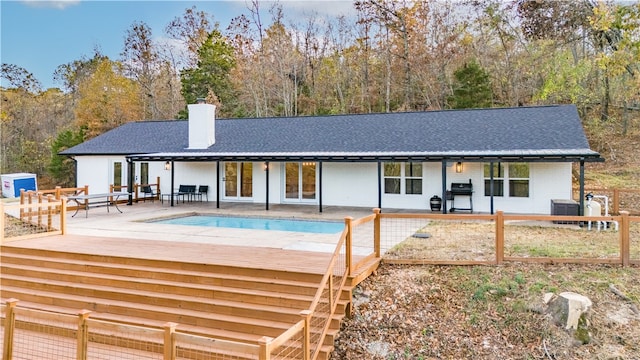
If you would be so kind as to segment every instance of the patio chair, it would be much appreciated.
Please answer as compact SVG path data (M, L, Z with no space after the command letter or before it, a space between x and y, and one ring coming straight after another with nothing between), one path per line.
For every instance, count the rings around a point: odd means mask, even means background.
M151 199L152 201L153 202L158 195L153 190L151 186L147 185L141 187L141 191L143 200Z
M185 196L186 197L188 201L193 201L192 200L196 195L196 186L194 185L180 185L179 188L178 192L175 194L179 197L181 196L183 199L183 203L184 203Z
M206 198L207 203L208 201L208 186L206 185L200 185L196 194L199 198L200 201L202 201L203 194Z

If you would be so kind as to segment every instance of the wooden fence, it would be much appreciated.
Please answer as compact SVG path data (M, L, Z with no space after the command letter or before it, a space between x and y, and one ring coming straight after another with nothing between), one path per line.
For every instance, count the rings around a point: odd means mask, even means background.
M140 184L134 183L132 191L132 201L137 202L141 201L145 201L148 199L160 200L160 177L156 177L156 183ZM109 192L128 192L128 185L117 185L109 184ZM142 189L147 186L152 188L154 196L150 198L145 196L146 195L142 193Z
M0 228L3 230L0 233L0 244L8 240L16 240L53 235L64 234L66 227L66 214L67 210L66 203L63 199L56 199L50 194L45 197L42 193L36 197L28 199L31 201L23 203L6 203L0 202Z
M162 328L145 327L90 318L91 312L87 310L80 311L75 315L18 307L18 299L9 299L2 305L3 321L3 359L10 360L29 353L34 358L52 359L57 358L84 360L98 357L114 359L129 358L156 358L164 360L209 358L224 359L233 359L237 358L263 360L270 359L269 352L277 340L265 337L254 345L204 337L176 331L177 323L168 323Z
M605 216L511 215L499 211L495 214L420 214L380 213L377 209L375 222L381 222L374 228L374 247L382 247L385 253L383 257L385 263L418 264L445 264L458 265L501 264L505 262L567 263L618 264L625 266L640 264L640 216L631 216L623 210L619 216Z
M89 186L86 185L82 187L63 188L58 186L53 189L33 191L29 191L21 190L20 195L20 204L32 204L38 202L39 197L47 197L51 196L56 200L61 200L63 196L78 195L89 195ZM160 197L160 176L155 184L134 184L132 191L132 200L135 202L144 201L148 199L158 200ZM115 185L111 184L109 187L109 192L124 192L128 191L128 185ZM155 190L153 191L154 195L153 197L146 197L141 188L148 186ZM76 205L70 205L67 210L75 210ZM125 198L118 201L120 202L126 202L129 200Z

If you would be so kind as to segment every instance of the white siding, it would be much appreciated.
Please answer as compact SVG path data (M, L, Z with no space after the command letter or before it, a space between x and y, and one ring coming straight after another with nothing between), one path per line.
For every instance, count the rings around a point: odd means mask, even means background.
M572 180L571 171L571 163L530 163L529 194L529 198L507 197L494 197L494 211L500 210L511 213L544 214L550 214L550 199L571 199ZM484 191L483 164L479 163L470 167L478 166L474 171L478 175L474 181L474 210L487 213L490 209L490 196L484 196Z
M209 185L209 190L208 197L210 201L215 200L216 196L215 188L216 184L216 162L174 162L174 187L173 192L177 191L180 185L195 185L196 187L200 185ZM161 193L171 193L171 171L164 170L164 163L156 162L161 170L159 170L161 174ZM151 169L151 162L150 164L150 179L155 179L156 174Z
M322 191L317 187L318 198L321 193L323 206L351 206L372 208L378 206L378 163L330 163L324 162L323 167ZM494 211L501 210L510 213L527 213L550 214L550 199L571 199L572 191L571 163L530 163L530 193L528 198L503 197L494 197ZM423 190L422 195L382 194L382 208L410 209L420 211L429 211L429 200L433 195L442 196L442 184L441 163L423 163ZM107 192L112 181L112 163L120 160L123 164L123 183L126 183L127 164L124 157L90 156L78 156L77 161L78 169L77 186L89 185L91 193ZM209 201L216 201L216 162L174 162L174 191L181 185L209 185ZM468 182L470 178L474 187L473 202L474 212L488 213L490 209L490 198L484 195L483 163L463 163L463 173L456 173L454 163L449 163L446 168L446 188L453 182ZM273 162L269 164L269 203L274 204L284 203L283 163ZM264 203L266 199L266 173L263 162L253 162L253 197L247 200L256 203ZM164 170L164 162L149 162L149 181L153 183L158 175L161 180L161 193L171 193L171 171ZM466 208L469 204L467 197L458 197L455 203L455 207ZM447 208L453 206L449 200ZM320 203L317 197L315 204ZM221 192L224 187L220 184Z
M377 163L323 163L322 180L322 187L323 205L340 206L350 206L369 207L373 208L378 206L378 194Z
M253 165L253 203L266 203L266 176L267 172L265 169L265 162L255 162ZM281 201L281 164L276 162L269 162L269 204L279 204Z
M77 163L77 179L76 186L78 187L89 186L89 193L105 193L109 191L109 186L113 183L112 165L114 161L119 161L123 163L123 173L126 184L127 172L126 159L122 157L92 156L84 156L80 157L76 157Z

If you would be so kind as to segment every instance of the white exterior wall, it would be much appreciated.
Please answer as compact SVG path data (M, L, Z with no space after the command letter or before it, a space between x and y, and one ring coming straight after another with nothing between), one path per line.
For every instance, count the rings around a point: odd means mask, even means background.
M109 187L112 183L113 176L112 172L113 168L112 164L116 161L119 161L123 163L123 172L124 184L126 184L127 172L126 159L122 157L94 156L76 156L77 166L77 175L76 186L78 187L89 186L89 193L97 194L109 192Z
M572 184L571 163L530 163L529 198L515 197L494 197L494 211L502 211L510 213L541 214L550 214L550 199L571 199L572 193ZM472 178L474 189L473 201L475 212L490 212L490 196L484 196L484 184L483 163L464 163L463 175L469 172L473 175L465 178ZM455 182L463 182L448 178L448 183ZM465 207L468 202L463 203L461 199L460 205ZM455 205L458 206L458 200Z
M252 202L257 203L266 203L266 171L264 162L253 162L253 197ZM281 164L277 162L269 162L269 204L277 204L281 203L281 195L280 197L281 189Z
M350 206L369 207L373 208L378 206L378 196L377 163L323 163L322 176L322 199L323 205L336 206Z
M532 205L536 213L545 214L550 214L550 199L572 199L572 167L571 163L534 163L535 171L535 179L532 178L531 184L533 185L531 189ZM579 198L574 200L579 202Z
M374 208L378 206L378 172L377 163L332 163L324 162L322 170L322 206L349 206ZM494 197L494 210L510 213L525 213L550 214L550 199L572 199L571 163L530 163L530 193L528 198L505 197ZM423 163L423 190L421 195L382 194L382 208L409 209L420 211L430 210L429 201L433 195L442 196L442 184L441 163ZM124 157L91 156L81 156L76 158L78 167L77 186L89 185L91 193L107 192L112 181L113 161L123 162L123 185L127 182L127 164ZM209 185L208 201L216 201L216 162L174 162L174 191L181 185ZM488 213L490 209L490 197L484 195L483 163L463 163L463 173L456 173L454 163L449 163L446 168L447 190L452 182L468 182L470 178L474 187L473 202L474 212ZM283 163L271 162L269 166L269 204L287 203L284 198ZM255 203L264 203L266 199L266 173L263 162L253 162L253 197L245 200ZM149 162L149 180L152 184L159 175L161 180L161 193L171 193L171 171L164 170L164 162ZM454 207L467 208L469 204L468 197L457 197ZM316 200L305 204L318 204L320 199ZM224 185L220 183L220 192L224 192ZM452 207L451 201L447 201L447 209ZM223 162L219 166L223 172ZM382 181L382 191L384 191L384 181Z
M208 196L209 201L215 200L216 196L215 188L216 188L216 162L174 162L174 187L173 192L177 192L180 185L193 185L197 186L204 185L209 185ZM161 179L161 193L171 193L171 171L164 170L164 162L149 162L149 174L150 182L154 182L157 175L152 169L159 167Z

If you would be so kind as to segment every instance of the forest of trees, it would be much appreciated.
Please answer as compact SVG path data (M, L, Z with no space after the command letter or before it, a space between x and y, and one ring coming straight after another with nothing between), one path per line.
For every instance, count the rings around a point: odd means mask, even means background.
M42 89L39 81L19 64L2 64L3 87L0 120L0 173L31 172L38 174L41 184L73 186L73 160L57 156L57 152L130 121L186 118L186 105L201 97L218 106L218 117L262 117L435 110L480 107L504 107L566 103L576 104L585 122L624 123L624 133L634 122L640 102L640 2L529 0L471 0L449 1L368 0L353 1L356 16L288 18L279 3L254 1L223 30L212 15L191 6L162 29L152 29L143 22L135 22L127 29L119 59L112 59L95 50L94 54L58 67L53 77L61 87ZM159 32L185 46L178 48L154 42L154 33Z

